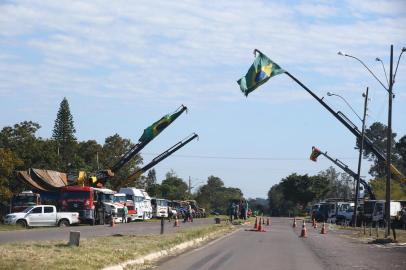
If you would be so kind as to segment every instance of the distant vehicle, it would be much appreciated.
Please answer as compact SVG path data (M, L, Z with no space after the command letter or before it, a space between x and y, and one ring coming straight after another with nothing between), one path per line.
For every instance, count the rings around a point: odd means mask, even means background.
M372 221L381 224L383 224L385 219L385 204L386 204L384 200L379 200L374 204L374 208L372 217ZM396 201L391 201L390 204L390 215L391 219L398 219L400 214L401 209L402 210L400 202Z
M157 218L161 218L162 217L167 218L168 216L168 204L167 200L158 198L153 198L151 199L152 211L152 216Z
M322 202L314 205L312 209L313 217L314 218L319 222L331 222L335 223L337 221L337 217L343 218L343 217L348 215L347 211L350 207L354 205L354 203L341 201L332 200L330 201Z
M126 194L124 193L115 193L113 198L114 204L118 204L119 206L124 207L124 204L126 204L128 211L128 220L126 221L132 221L136 219L136 215L137 213L132 200L128 200Z
M102 188L95 188L87 186L66 186L61 189L61 201L60 203L62 211L75 211L79 212L80 221L93 225L98 224L104 224L109 221L112 215L115 217L116 221L121 221L123 207L116 205L114 205L113 200L114 191Z
M147 218L148 214L145 210L146 209L145 204L145 199L144 194L141 190L134 187L123 187L125 188L120 188L119 193L122 193L126 194L126 198L132 202L134 206L134 215L131 216L131 221L139 220L143 220ZM152 206L151 208L151 216L152 214Z
M16 224L24 227L39 226L59 226L63 227L73 224L79 223L79 213L75 212L57 212L55 206L51 205L36 205L38 206L27 207L23 212L19 212L13 213L7 215L4 221L5 224Z
M144 213L144 219L151 219L152 217L152 211L151 198L147 192L143 189L140 189L144 197L143 209Z
M20 212L29 207L37 205L40 205L41 203L40 195L31 191L24 191L20 193L13 196L11 200L10 211L11 213L16 212Z

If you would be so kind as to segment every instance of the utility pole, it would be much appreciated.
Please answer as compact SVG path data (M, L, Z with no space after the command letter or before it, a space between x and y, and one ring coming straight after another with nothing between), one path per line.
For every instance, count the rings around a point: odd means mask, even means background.
M387 138L387 159L386 166L387 164L386 171L386 194L385 213L385 217L387 228L386 226L385 237L390 236L390 226L391 228L390 219L390 209L391 191L391 187L390 183L391 179L391 159L392 137L392 111L393 89L393 45L391 45L390 54L390 68L389 77L388 98L389 96L388 104L389 102L388 109L388 115Z
M189 175L188 186L188 190L190 196L191 194L191 178Z
M364 106L364 110L362 122L362 127L361 136L360 147L358 163L358 167L356 183L355 192L355 202L353 218L353 227L356 227L357 221L357 215L359 195L360 181L361 166L364 142L365 124L367 110L368 102L368 97L369 89L367 86L366 93L362 95L365 97Z

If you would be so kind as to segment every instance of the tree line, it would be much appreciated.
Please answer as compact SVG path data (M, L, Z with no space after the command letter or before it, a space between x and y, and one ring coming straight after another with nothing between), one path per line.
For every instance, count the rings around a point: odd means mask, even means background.
M69 173L77 176L79 171L95 172L101 169L109 169L126 153L135 145L130 139L124 138L117 134L106 137L102 145L95 140L78 141L75 135L74 121L66 97L61 103L57 114L51 138L43 138L36 135L41 126L37 122L26 121L10 126L3 127L0 133L0 202L8 201L13 194L31 188L18 180L15 171L20 170L26 170L30 168L46 169ZM220 178L213 176L208 177L207 183L199 188L195 194L189 193L188 184L173 171L167 172L164 179L158 184L155 169L148 171L147 175L136 178L130 182L126 179L130 174L139 169L143 162L142 155L138 154L105 183L107 187L116 190L123 186L133 186L146 189L151 196L159 197L174 200L196 199L199 204L208 209L216 208L224 212L228 199L241 199L243 195L240 189L226 187Z

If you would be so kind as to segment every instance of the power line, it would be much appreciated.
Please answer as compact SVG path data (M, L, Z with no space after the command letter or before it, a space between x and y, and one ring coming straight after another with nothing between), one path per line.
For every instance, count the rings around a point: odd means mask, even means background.
M183 158L207 159L224 160L253 160L274 161L296 161L309 160L309 158L284 157L249 157L227 156L216 156L196 155L172 155L172 157ZM347 160L354 160L358 158L354 157L340 157L340 159ZM153 156L158 155L155 153L141 153L141 155Z

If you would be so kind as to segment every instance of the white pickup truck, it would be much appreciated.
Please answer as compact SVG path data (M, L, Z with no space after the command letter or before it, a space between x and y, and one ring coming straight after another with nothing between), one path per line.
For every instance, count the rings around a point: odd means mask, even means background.
M24 227L39 226L58 226L62 227L71 225L72 224L79 223L79 213L75 212L57 212L55 206L51 205L39 205L35 206L29 207L22 212L18 212L9 214L5 217L4 224L16 224Z

